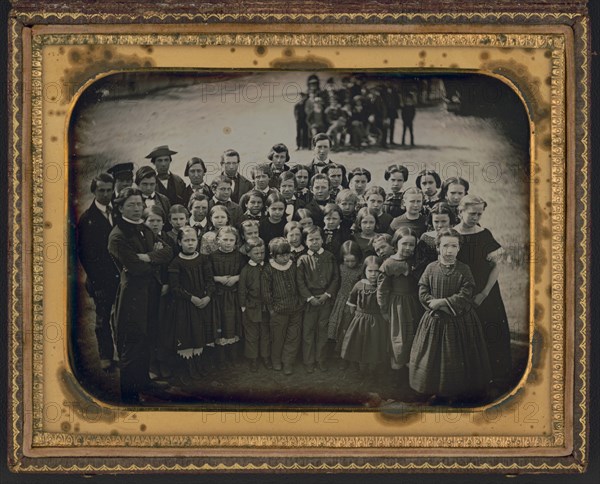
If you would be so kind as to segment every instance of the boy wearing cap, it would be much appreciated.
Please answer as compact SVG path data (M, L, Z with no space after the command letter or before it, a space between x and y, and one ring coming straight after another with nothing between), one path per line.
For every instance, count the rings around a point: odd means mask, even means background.
M155 148L145 157L154 165L157 175L157 182L156 191L168 198L171 205L180 204L184 204L185 183L182 178L174 174L169 171L172 160L172 155L178 153L169 149L168 145L163 145Z

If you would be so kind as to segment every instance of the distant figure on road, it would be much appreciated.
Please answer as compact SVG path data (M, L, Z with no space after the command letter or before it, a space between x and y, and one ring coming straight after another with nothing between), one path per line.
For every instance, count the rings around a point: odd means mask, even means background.
M414 140L413 121L415 117L416 113L416 101L414 92L410 92L404 99L401 109L401 115L403 123L402 142L403 147L405 144L405 139L406 131L409 130L410 132L411 146L415 146Z

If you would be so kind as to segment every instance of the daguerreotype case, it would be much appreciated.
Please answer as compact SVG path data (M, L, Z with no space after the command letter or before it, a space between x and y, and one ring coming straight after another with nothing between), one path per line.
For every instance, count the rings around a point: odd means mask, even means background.
M333 3L329 2L159 3L13 0L9 29L9 292L9 465L14 472L92 473L189 472L584 472L588 461L588 171L589 33L585 2L472 2L444 10L432 2Z

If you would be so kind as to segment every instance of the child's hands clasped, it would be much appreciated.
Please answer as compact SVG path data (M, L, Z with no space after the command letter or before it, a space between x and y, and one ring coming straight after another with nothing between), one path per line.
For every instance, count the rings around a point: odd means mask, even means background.
M428 304L431 310L435 311L436 310L440 310L446 306L446 301L443 299L431 299Z
M192 305L193 303L196 308L202 309L206 307L210 301L210 297L206 296L202 298L200 298L196 296L192 296L191 299Z

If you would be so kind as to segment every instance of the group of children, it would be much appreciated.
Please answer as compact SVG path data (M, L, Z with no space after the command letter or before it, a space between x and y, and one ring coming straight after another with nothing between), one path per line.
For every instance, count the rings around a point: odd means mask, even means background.
M231 179L220 175L211 186L214 199L202 194L192 194L186 207L174 204L166 214L157 204L144 210L143 220L161 242L173 248L173 259L160 270L162 286L158 325L154 340L152 371L160 378L178 377L184 387L206 378L207 372L222 371L246 358L253 373L261 366L292 376L300 358L305 372L326 371L333 357L340 357L343 369L354 363L369 376L388 366L416 392L430 401L481 401L508 388L510 366L510 340L506 315L497 282L499 245L479 221L487 202L469 193L469 182L456 176L443 181L434 170L422 170L416 178L416 186L403 190L409 172L405 166L394 164L386 169L384 178L389 187L371 186L371 172L361 167L351 171L332 163L318 174L299 164L275 176L263 173L259 165L253 171L255 187L241 197L239 205L231 201Z

